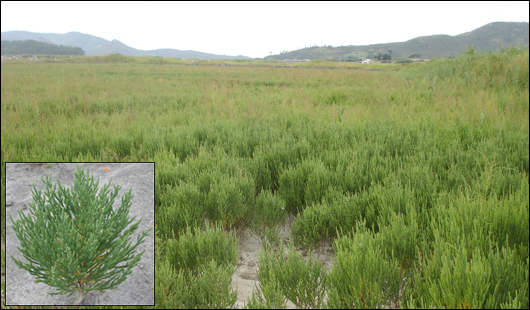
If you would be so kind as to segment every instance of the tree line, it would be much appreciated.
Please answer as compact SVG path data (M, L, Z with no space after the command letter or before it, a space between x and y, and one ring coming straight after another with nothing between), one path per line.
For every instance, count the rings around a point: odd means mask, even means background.
M79 47L66 46L62 45L57 45L48 43L40 42L34 40L18 41L7 41L1 40L1 54L4 55L32 54L45 55L86 55L83 49Z

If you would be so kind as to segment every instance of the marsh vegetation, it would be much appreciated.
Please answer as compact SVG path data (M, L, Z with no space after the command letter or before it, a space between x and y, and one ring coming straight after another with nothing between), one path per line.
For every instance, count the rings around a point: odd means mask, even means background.
M155 161L157 261L156 266L156 307L196 308L209 307L234 307L238 290L230 283L237 264L238 237L249 228L263 240L254 295L245 304L250 307L283 307L287 300L300 307L361 308L369 307L528 308L529 168L529 49L511 46L498 52L476 55L472 49L452 60L432 60L427 63L377 65L382 71L287 68L274 68L257 61L222 61L233 66L218 66L206 61L172 63L163 59L127 57L100 61L87 58L81 64L68 57L68 63L14 61L1 63L2 186L5 191L5 162ZM336 261L330 273L322 269L317 256L310 254L331 240ZM287 215L294 217L290 240L278 240L276 224L283 225ZM310 62L306 66L335 67L342 63ZM310 249L309 259L301 259L295 247Z

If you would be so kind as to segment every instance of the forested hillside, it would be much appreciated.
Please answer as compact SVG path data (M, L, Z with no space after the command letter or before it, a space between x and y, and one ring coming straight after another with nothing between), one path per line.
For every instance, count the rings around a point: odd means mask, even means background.
M57 45L48 43L40 42L34 40L18 41L5 41L1 40L1 54L4 55L34 54L41 55L86 55L83 49L79 47L75 47L62 45Z

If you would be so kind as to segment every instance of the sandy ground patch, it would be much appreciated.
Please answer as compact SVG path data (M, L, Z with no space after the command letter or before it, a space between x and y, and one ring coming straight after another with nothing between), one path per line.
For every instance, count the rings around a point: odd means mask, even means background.
M239 244L239 256L238 267L232 278L232 285L235 286L238 292L238 298L235 305L237 309L242 309L247 301L247 298L252 298L252 292L258 281L257 277L258 259L261 245L259 239L252 236L247 228L241 237ZM321 248L319 258L328 272L330 272L334 263L335 256L331 245L331 241L327 241ZM290 236L292 219L287 221L281 232L282 239L286 242L290 240ZM307 261L309 252L301 247L296 247ZM291 301L287 301L286 309L296 309L296 307ZM313 251L313 258L317 257L316 251Z

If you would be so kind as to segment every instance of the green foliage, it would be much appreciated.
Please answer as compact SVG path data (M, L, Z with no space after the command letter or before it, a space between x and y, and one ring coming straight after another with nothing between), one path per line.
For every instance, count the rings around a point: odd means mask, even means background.
M46 190L44 194L34 186L32 193L34 201L30 203L30 213L35 217L30 217L19 211L20 219L13 223L13 228L21 244L20 250L29 263L25 264L13 258L18 267L25 269L37 278L37 282L42 282L57 288L58 292L51 295L78 292L79 297L83 293L94 290L103 291L114 288L125 280L139 260L144 252L134 255L134 251L147 235L148 230L138 236L136 244L130 244L130 237L139 226L139 221L126 228L135 218L129 219L128 214L132 197L131 190L122 197L121 205L117 210L113 210L113 203L121 187L115 184L113 193L108 191L110 183L105 185L98 191L99 180L95 181L93 176L89 177L88 168L85 176L83 169L78 167L72 188L61 187L60 182L52 187L51 176L46 176L46 180L42 179L46 186ZM123 266L116 266L122 262L128 262Z
M443 301L443 306L450 308L481 308L485 306L489 308L484 304L487 296L490 281L489 276L491 271L486 264L484 260L478 252L473 255L473 259L468 264L467 259L468 255L466 249L462 248L462 250L457 252L451 261L446 253L441 258L442 267L441 268L440 278L434 283L430 282L431 288L431 298L436 301ZM438 286L440 290L433 289Z
M528 232L530 228L527 219L529 215L528 204L528 187L526 182L526 186L516 192L501 200L493 196L489 198L479 197L475 198L468 193L445 205L440 204L434 213L432 223L434 231L439 231L444 240L452 244L462 244L469 249L479 249L484 254L488 252L490 247L499 248L507 247L520 252L521 258L528 252L529 237Z
M157 281L157 306L168 306L185 309L196 307L201 308L219 308L232 307L237 299L237 294L231 286L231 279L236 267L238 242L233 232L226 234L221 226L212 227L207 224L205 232L195 227L188 227L185 234L181 234L177 239L168 239L164 244L164 258L159 258L159 263L156 267L156 272L162 275Z
M283 198L286 202L286 211L289 213L296 214L301 211L302 211L306 204L305 199L305 192L306 184L312 169L313 163L310 161L303 161L295 167L291 166L283 171L279 179L280 188L278 192L279 196Z
M423 71L424 78L434 86L438 80L451 82L460 87L478 89L490 88L495 90L500 93L504 93L509 89L520 91L527 89L529 84L528 71L529 60L528 47L516 46L502 47L500 52L490 52L480 55L475 54L474 49L469 46L464 55L453 60L439 60L434 63Z
M168 185L165 191L161 194L160 198L163 202L159 208L157 215L157 230L168 238L174 235L176 236L185 232L187 227L194 227L201 226L204 221L204 213L203 196L196 185L187 183L183 183L175 188Z
M327 204L319 205L321 204L306 208L302 215L291 225L291 234L294 244L297 245L303 246L310 251L315 248L318 243L319 245L333 234L332 229L336 227L338 219L332 216L331 209Z
M414 207L408 204L407 207L406 218L403 213L396 213L392 212L388 220L384 220L383 222L389 221L387 225L381 228L375 242L379 244L387 260L393 259L397 261L402 269L408 269L412 267L416 257L418 245L424 244L425 240L425 237L421 235L420 226L418 222L418 218Z
M408 292L406 301L410 307L422 306L419 302L437 307L458 308L499 308L514 305L523 309L528 307L528 257L525 262L519 259L515 251L505 248L494 250L490 248L485 254L478 247L472 252L467 250L464 243L453 244L444 241L437 234L433 252L421 257L416 267L417 271L414 276L414 290Z
M221 223L226 228L238 225L242 229L248 220L250 213L250 207L253 202L254 192L254 184L253 179L241 177L227 177L223 175L219 181L215 181L211 184L210 191L206 200L206 210L208 219L212 221Z
M179 272L175 272L168 262L159 263L160 267L157 264L156 271L160 276L156 277L155 283L156 289L156 303L155 307L179 309L202 308L213 308L217 309L222 308L233 308L237 298L237 293L231 286L231 278L233 271L231 267L224 266L220 267L217 265L215 260L211 260L200 268L200 273L192 273L188 270L184 270Z
M314 259L310 256L307 262L304 259L294 248L290 247L285 258L283 245L276 251L272 250L265 243L259 255L258 268L258 274L259 286L256 293L258 295L263 294L265 299L265 303L258 296L257 300L266 305L274 305L283 304L283 302L279 297L278 290L287 299L300 308L318 308L322 306L326 287L327 278L327 274L320 261ZM251 304L255 303L253 300ZM276 293L272 290L275 289Z
M277 234L284 211L298 217L292 225L291 239L311 250L327 239L342 247L341 267L335 271L333 289L327 291L332 306L420 307L424 308L475 305L486 307L527 307L528 223L528 183L529 161L528 48L510 46L496 53L482 53L407 65L390 65L383 71L351 70L330 70L334 67L351 68L361 64L322 61L282 65L272 62L202 62L164 60L175 65L142 65L159 59L131 57L104 64L2 62L2 164L6 161L156 161L156 232L159 243L159 273L172 272L156 290L161 304L181 307L191 284L204 271L220 285L231 272L217 278L208 265L214 259L219 270L232 264L231 234L248 226L266 238L263 247L276 248L283 241ZM262 276L269 279L246 305L254 307L282 307L285 303L285 289L281 273L269 272ZM227 307L230 294L224 289L208 303ZM204 223L217 222L217 231L204 238ZM207 306L194 296L185 307ZM467 280L476 282L472 291L464 287ZM101 62L99 57L74 60ZM390 281L395 271L399 273L399 282ZM176 247L182 243L195 252ZM355 242L337 236L339 231ZM448 285L459 281L459 289ZM343 278L338 270L348 271ZM478 269L488 276L482 279ZM396 286L402 294L395 295Z
M380 52L375 54L371 57L377 60L389 61L393 58L392 57L390 53L382 53Z
M327 199L321 203L314 204L306 208L293 223L291 227L291 235L295 245L303 246L309 250L320 247L325 240L337 236L337 230L342 228L346 230L352 229L357 221L362 219L360 207L357 197L347 197L337 193L329 194Z
M9 41L1 40L1 55L18 55L22 54L43 55L86 55L82 48L78 47L59 45L52 44L43 42L39 42L34 40L18 41Z
M252 297L247 299L244 309L280 309L285 308L286 304L286 299L283 294L281 289L281 285L279 281L275 278L275 272L269 268L268 275L264 276L269 280L264 283L258 282L259 286L256 285L252 293Z
M339 182L335 182L335 174L324 166L323 162L318 162L313 165L312 171L308 177L307 182L305 187L305 191L304 196L306 205L310 205L316 203L320 203L322 199L330 187Z
M155 266L155 272L157 273L157 277L155 277L155 288L156 286L155 294L156 306L163 308L184 308L186 304L186 296L188 296L188 288L184 274L175 272L171 265L166 261L158 262Z
M166 245L166 256L168 260L176 270L187 269L194 273L199 273L200 267L215 259L218 266L235 266L237 259L237 240L232 232L227 236L220 226L212 227L207 224L205 232L195 227L192 228L188 227L185 234L181 234L177 239L168 239Z
M270 235L273 237L267 241L271 242L275 240L279 241L279 234L284 225L287 214L285 210L285 201L279 197L275 195L269 190L263 190L257 198L250 217L250 222L248 226L250 230L250 232L262 240L269 239L265 236Z
M121 53L112 53L102 56L98 59L100 62L111 63L124 63L131 62L133 61L132 57L120 54Z
M402 278L399 270L397 261L393 260L386 260L380 248L374 244L373 236L365 233L356 235L353 239L343 236L336 240L334 247L336 255L337 263L333 268L329 276L330 286L328 292L328 298L327 307L332 308L381 308L398 299L398 295Z
M304 140L297 140L291 135L283 135L282 139L278 142L273 141L277 133L271 133L270 141L272 145L268 145L264 142L255 149L254 158L251 170L256 177L258 189L269 189L275 193L281 186L281 172L291 165L295 165L309 154L310 146L308 142ZM302 204L288 200L280 194L287 202L287 208L288 212L294 212L295 205L297 206Z

